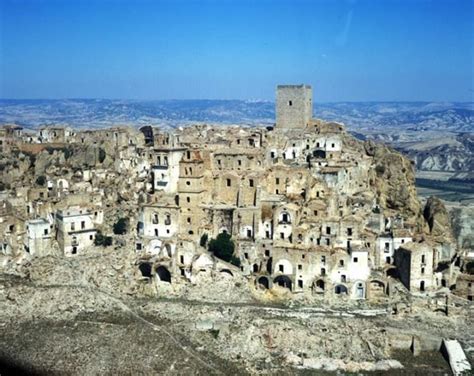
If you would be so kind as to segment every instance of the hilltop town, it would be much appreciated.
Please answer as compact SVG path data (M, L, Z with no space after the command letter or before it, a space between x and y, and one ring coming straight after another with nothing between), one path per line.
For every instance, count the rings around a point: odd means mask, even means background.
M347 132L343 124L312 118L312 88L307 85L280 85L276 94L276 122L274 126L258 127L196 125L165 131L149 126L140 128L120 127L92 130L77 130L63 126L45 126L32 133L15 124L0 127L0 266L6 274L37 283L62 281L70 271L66 265L74 265L74 273L88 277L71 277L68 281L94 281L96 288L138 298L181 298L198 301L280 303L307 306L382 309L390 316L423 312L458 318L468 317L474 294L474 250L458 246L452 232L449 216L441 200L431 197L423 207L417 196L413 163L397 151L372 141L359 141ZM7 309L2 314L11 319L18 300L0 300ZM416 341L408 334L408 348Z

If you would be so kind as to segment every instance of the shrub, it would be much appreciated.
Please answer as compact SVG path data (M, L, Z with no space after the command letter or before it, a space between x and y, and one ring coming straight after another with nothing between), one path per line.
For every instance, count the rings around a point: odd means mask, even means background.
M99 147L98 158L100 163L103 163L106 157L106 153L104 149L100 148Z
M235 247L230 235L226 233L220 233L216 239L211 239L209 243L209 251L213 253L217 257L227 262L229 262L232 260Z
M98 231L95 238L94 243L97 246L107 247L112 245L112 237L103 235L100 231Z
M36 184L41 185L39 186L44 186L46 182L46 177L44 176L38 176L36 180Z
M113 230L114 234L121 235L126 234L128 230L129 220L126 218L120 218L117 223L116 222L113 226Z
M466 264L465 269L467 273L472 275L473 273L474 275L474 261L471 261Z
M385 166L381 165L377 165L375 168L375 170L378 176L380 176L384 174L385 170Z

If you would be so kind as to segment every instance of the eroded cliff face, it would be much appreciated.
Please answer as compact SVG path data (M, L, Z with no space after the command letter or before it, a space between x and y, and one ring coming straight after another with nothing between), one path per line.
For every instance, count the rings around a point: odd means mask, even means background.
M410 160L398 152L384 145L374 143L373 141L366 141L364 144L366 154L373 157L374 161L374 169L370 171L371 180L371 184L374 188L381 206L386 209L397 211L419 223L421 219L421 205L418 199L415 184L415 174L413 165Z
M429 227L429 232L431 236L440 240L449 240L454 241L453 232L451 227L451 223L449 214L445 206L441 200L435 196L431 196L427 201L423 211L423 215Z

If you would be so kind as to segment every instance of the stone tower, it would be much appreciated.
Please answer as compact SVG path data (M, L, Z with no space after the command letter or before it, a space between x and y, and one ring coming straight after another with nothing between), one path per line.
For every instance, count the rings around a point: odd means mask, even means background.
M310 85L305 85L277 85L276 102L276 128L283 129L304 129L312 117L312 90Z

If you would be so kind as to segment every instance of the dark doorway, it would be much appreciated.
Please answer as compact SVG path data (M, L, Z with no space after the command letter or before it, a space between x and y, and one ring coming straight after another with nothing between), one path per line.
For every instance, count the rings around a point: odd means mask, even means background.
M152 268L150 264L148 263L143 263L139 265L139 269L143 277L151 278L152 276Z
M264 277L260 277L257 282L259 286L261 286L265 288L266 289L270 288L269 287L269 282L268 278Z
M171 283L171 275L167 268L163 266L159 266L156 270L156 273L159 279L162 281L166 282Z
M279 276L274 279L274 284L277 284L282 287L287 288L291 290L292 286L292 283L290 278L286 276Z

